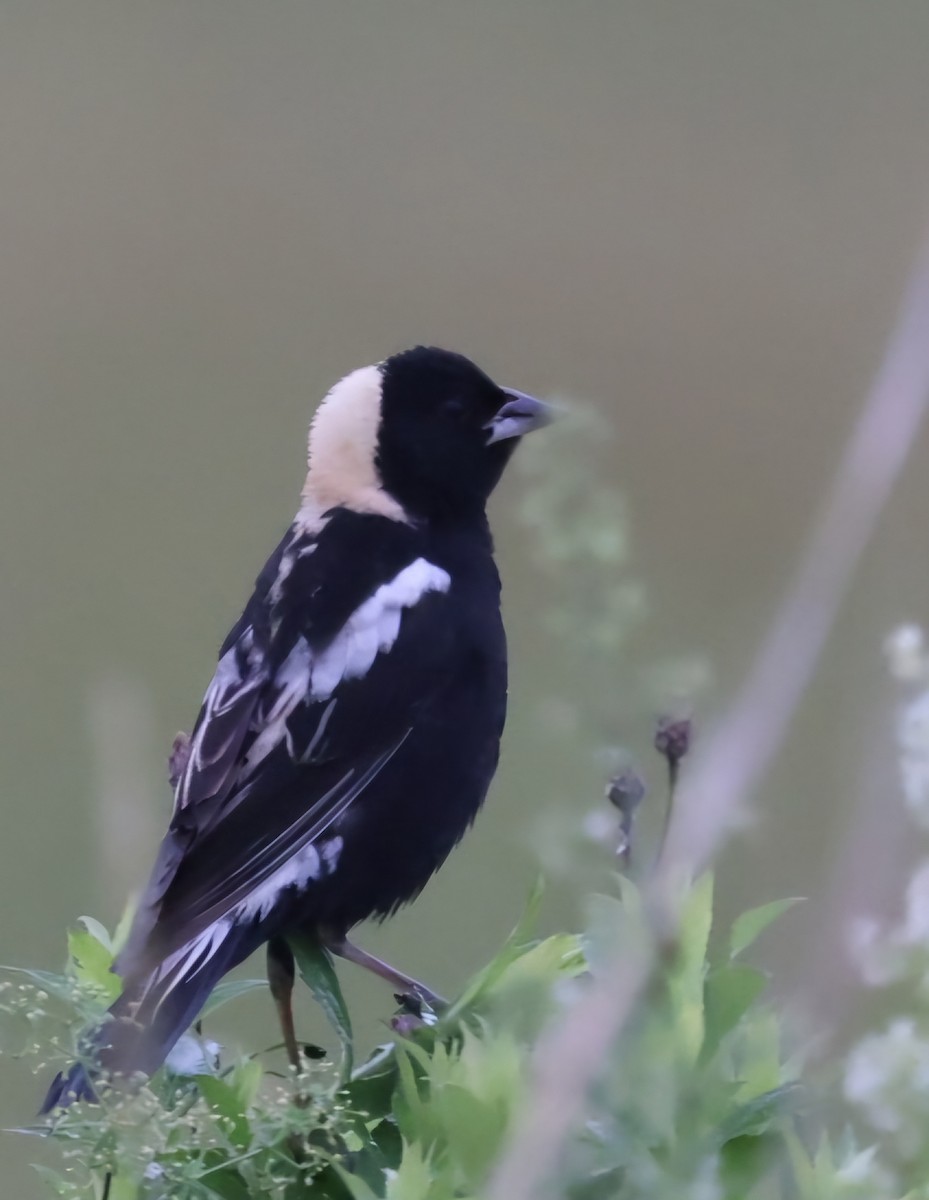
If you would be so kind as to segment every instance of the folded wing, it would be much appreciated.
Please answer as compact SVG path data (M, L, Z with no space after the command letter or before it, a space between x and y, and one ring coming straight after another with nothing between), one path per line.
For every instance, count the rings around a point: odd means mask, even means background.
M412 531L384 519L345 514L335 539L329 526L314 540L296 530L268 564L241 621L225 644L192 735L189 758L177 787L175 813L119 967L125 977L176 970L194 953L208 953L226 924L264 919L286 888L304 888L333 869L339 853L338 823L400 749L415 725L419 706L443 683L454 636L447 617L448 574L422 556ZM334 554L351 554L351 562L333 563Z

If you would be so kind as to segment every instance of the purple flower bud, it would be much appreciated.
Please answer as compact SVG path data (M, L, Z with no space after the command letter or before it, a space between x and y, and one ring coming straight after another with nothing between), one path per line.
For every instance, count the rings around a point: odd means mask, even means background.
M689 751L693 732L693 725L691 719L665 716L659 719L654 736L654 749L665 758L672 769L677 767Z

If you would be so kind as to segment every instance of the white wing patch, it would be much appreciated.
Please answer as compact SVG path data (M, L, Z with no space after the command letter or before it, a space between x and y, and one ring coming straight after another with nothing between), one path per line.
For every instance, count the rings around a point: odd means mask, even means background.
M361 678L368 672L378 654L389 652L398 637L403 610L414 606L428 592L446 593L452 581L447 572L423 558L418 558L377 590L353 612L332 642L314 657L305 639L300 637L273 679L276 690L272 707L262 717L261 728L246 756L243 775L247 775L283 741L287 742L290 755L295 758L294 748L290 743L287 722L299 703L329 700L338 685L345 680ZM304 756L308 757L316 748L331 715L335 701L330 701L323 713L315 736Z
M319 850L311 843L304 846L287 860L231 911L232 918L236 922L252 919L262 919L271 911L283 890L289 886L304 890L311 881L319 879L323 870Z
M378 653L390 651L398 635L403 610L412 607L428 592L446 593L452 581L447 572L423 558L419 558L398 573L394 579L378 588L373 595L355 610L334 640L312 662L310 685L312 700L328 699L341 681L363 677L371 667Z
M343 838L337 835L320 844L320 852L323 864L328 875L334 872L339 862L344 844Z
M174 975L176 980L186 978L204 966L217 951L232 929L232 923L227 917L215 921L190 941L168 956L159 966L152 979L153 984Z
M253 920L262 920L272 911L286 888L294 888L302 892L313 882L332 874L337 866L344 844L341 836L333 836L320 843L318 847L311 843L298 850L226 915L213 922L195 937L167 957L160 965L150 981L154 984L171 979L166 995L177 982L188 979L204 967L217 952L235 925Z
M335 836L316 845L309 843L296 852L243 900L231 910L232 920L237 923L252 919L259 920L267 916L273 909L285 889L292 888L302 891L312 882L317 881L333 873L338 863L343 847L343 837Z

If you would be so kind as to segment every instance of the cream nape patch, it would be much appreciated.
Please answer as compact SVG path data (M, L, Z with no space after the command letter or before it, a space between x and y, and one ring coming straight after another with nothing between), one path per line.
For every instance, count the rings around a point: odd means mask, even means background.
M308 471L303 491L302 523L314 526L321 514L334 507L345 507L354 511L379 515L406 522L409 518L401 505L384 490L375 462L381 413L382 372L376 364L355 370L336 384L322 401L311 422L308 441Z

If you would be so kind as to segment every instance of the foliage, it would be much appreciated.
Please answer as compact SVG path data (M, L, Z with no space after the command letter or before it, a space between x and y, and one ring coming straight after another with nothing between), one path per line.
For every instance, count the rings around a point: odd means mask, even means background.
M584 933L532 937L541 894L535 890L523 919L500 952L442 1015L404 1011L394 1022L399 1035L352 1070L349 1018L331 965L318 950L298 951L301 971L326 1011L341 1049L341 1067L309 1062L300 1077L276 1077L256 1055L229 1062L216 1045L189 1034L163 1071L137 1092L103 1091L100 1106L78 1105L52 1118L46 1133L61 1149L63 1167L41 1167L51 1195L102 1196L105 1174L113 1172L109 1200L278 1197L282 1200L439 1200L480 1195L495 1161L531 1090L533 1056L544 1028L582 996L589 980L645 930L637 890L631 881L618 875L613 893L592 897ZM765 905L739 918L726 936L713 936L713 880L706 874L690 890L680 938L646 1004L603 1068L584 1123L570 1146L551 1194L575 1200L663 1197L873 1197L875 1153L860 1149L846 1136L833 1143L819 1135L808 1150L810 1096L785 1051L782 1024L766 998L766 979L743 955L785 904ZM2 986L7 1032L25 1026L17 1052L38 1052L45 1062L51 1044L61 1064L77 1049L76 1032L113 997L112 942L99 923L86 919L70 934L66 973L14 971ZM223 985L212 1006L262 984L255 980Z

